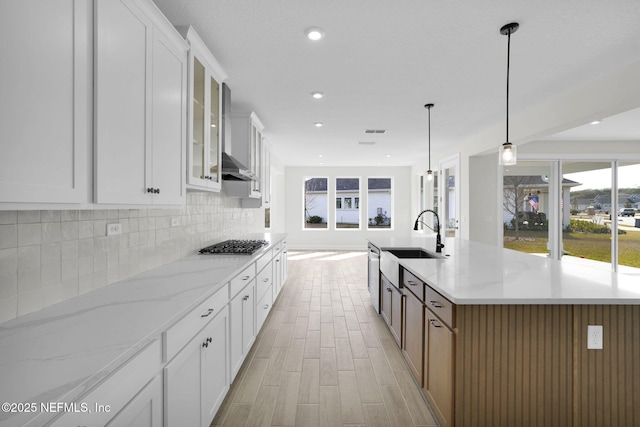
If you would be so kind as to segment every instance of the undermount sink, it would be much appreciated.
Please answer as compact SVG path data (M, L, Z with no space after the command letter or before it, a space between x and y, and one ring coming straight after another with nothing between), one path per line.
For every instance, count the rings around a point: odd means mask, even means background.
M444 257L442 257L426 251L422 249L418 248L409 248L405 249L390 249L386 250L398 258L404 258L402 259L411 258L431 258L440 259Z

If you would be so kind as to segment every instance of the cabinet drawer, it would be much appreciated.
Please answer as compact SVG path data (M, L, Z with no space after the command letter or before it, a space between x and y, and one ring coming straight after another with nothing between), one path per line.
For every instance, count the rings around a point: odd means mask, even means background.
M247 285L254 278L256 274L255 263L253 263L244 270L237 276L230 281L230 300Z
M268 288L272 288L271 287L273 281L273 277L272 264L270 261L267 266L258 273L256 283L256 295L258 300L260 300Z
M259 332L265 320L271 309L273 301L271 286L270 285L267 291L264 295L259 301L256 307L256 334Z
M88 425L106 425L108 421L131 401L160 370L162 364L160 339L155 339L148 346L133 357L115 372L101 383L93 390L78 400L76 405L80 410L82 403L92 412L67 412L55 419L50 425L57 427ZM96 408L105 406L109 405L109 410L96 410Z
M424 299L425 291L425 286L423 282L410 272L406 270L402 270L403 277L402 281L403 287L408 289L419 299L424 303L425 297Z
M271 260L273 256L272 251L272 249L270 249L264 253L256 262L256 271L259 273Z
M272 250L274 258L281 250L282 248L282 242L279 242L275 244Z
M226 284L214 294L208 298L196 308L163 333L164 343L164 361L170 361L211 319L227 305L228 301L228 287Z
M453 324L453 305L450 301L428 286L425 286L426 297L425 302L426 306L444 322L448 327L452 328L456 325Z

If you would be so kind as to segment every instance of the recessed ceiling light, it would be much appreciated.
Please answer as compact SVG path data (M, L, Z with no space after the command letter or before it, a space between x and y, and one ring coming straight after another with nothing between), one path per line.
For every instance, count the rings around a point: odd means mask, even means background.
M319 154L318 157L322 158L323 156L323 154Z
M393 156L391 154L387 154L386 157L389 158Z
M322 127L323 125L323 123L321 122L315 122L314 125L316 127Z
M313 41L317 41L323 38L325 34L324 30L318 27L311 27L304 31L307 37L307 38Z
M591 124L593 125L601 123L601 120L595 120L590 123Z
M315 91L317 92L312 92L311 95L314 99L319 99L323 98L324 94L323 92Z
M211 127L214 128L216 127L216 124L211 124Z

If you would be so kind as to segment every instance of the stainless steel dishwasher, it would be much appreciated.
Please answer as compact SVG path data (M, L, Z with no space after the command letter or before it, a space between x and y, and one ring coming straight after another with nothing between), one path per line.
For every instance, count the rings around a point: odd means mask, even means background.
M377 247L370 243L368 245L368 289L370 293L371 300L376 312L380 313L380 251Z

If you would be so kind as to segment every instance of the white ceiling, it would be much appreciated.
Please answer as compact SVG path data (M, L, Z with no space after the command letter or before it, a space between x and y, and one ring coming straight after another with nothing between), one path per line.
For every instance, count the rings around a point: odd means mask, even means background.
M640 59L640 0L490 0L486 1L384 0L153 0L174 25L193 25L227 72L234 110L255 111L267 128L265 132L276 155L284 165L310 166L322 163L326 166L411 165L427 153L427 113L424 103L435 103L431 112L432 152L456 144L478 131L504 123L507 37L499 34L500 26L516 20L521 28L511 37L511 115L516 114ZM320 42L311 42L303 35L306 28L313 26L323 27L327 35ZM365 129L387 129L385 135L365 135ZM325 98L315 101L309 94L314 91L325 92ZM324 128L313 127L314 122L324 122ZM357 142L377 142L371 147ZM640 140L637 128L632 136Z

